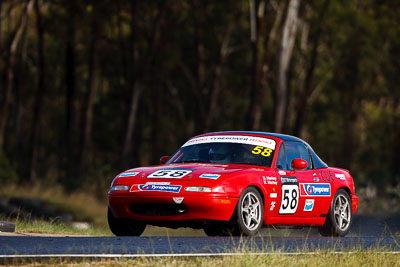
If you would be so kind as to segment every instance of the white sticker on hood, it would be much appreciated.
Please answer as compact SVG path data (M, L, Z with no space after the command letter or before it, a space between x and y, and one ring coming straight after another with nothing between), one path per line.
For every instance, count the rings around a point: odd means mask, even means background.
M199 176L200 178L215 179L215 180L217 179L222 175L216 174L203 174Z

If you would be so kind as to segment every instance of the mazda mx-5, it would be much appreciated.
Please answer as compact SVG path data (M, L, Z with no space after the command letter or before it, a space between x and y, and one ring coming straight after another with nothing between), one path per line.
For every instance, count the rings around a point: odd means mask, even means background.
M190 227L204 230L208 236L227 235L255 235L262 226L317 226L322 236L343 236L347 234L352 222L352 216L358 205L358 198L355 194L354 180L346 169L329 167L317 155L308 143L297 137L275 133L253 132L216 132L195 136L182 145L172 156L163 156L160 160L160 165L130 169L116 176L112 182L108 195L109 202L108 219L110 229L116 235L138 236L142 234L147 225L151 225L176 228L181 227Z

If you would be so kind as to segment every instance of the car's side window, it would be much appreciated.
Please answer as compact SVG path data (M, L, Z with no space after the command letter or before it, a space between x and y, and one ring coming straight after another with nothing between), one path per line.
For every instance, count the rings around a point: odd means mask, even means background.
M288 170L288 167L286 153L284 144L283 143L280 145L279 152L276 164L276 168L279 169L284 170Z
M288 163L290 170L292 170L291 163L293 159L298 158L305 160L308 164L308 167L304 170L308 170L312 168L312 165L309 153L305 145L299 142L285 142L285 146L287 155Z

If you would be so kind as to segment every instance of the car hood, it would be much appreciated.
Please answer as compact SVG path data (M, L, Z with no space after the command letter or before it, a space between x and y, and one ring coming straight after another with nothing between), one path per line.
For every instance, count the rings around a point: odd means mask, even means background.
M232 174L247 169L256 169L263 168L251 165L233 164L224 164L202 163L176 163L172 164L168 164L148 167L141 167L128 170L120 174L118 177L130 177L138 179L146 179L146 182L153 181L186 181L198 178L218 179L223 176Z

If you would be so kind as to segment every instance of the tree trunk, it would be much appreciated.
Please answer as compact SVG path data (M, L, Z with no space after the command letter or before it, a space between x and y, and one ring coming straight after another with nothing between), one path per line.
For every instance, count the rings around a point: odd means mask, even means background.
M211 93L209 103L210 103L207 116L205 119L205 132L210 131L216 114L218 111L218 98L223 86L222 86L224 75L224 71L227 58L230 53L229 45L230 39L231 34L233 29L233 24L229 25L225 35L222 41L220 51L220 57L219 62L215 69L214 79Z
M65 144L63 142L65 154L64 167L66 171L66 176L62 178L66 188L74 186L69 184L75 180L76 170L75 172L76 164L74 158L74 151L73 149L74 145L73 138L74 134L75 112L74 106L75 98L75 35L75 20L74 16L75 10L75 0L70 0L68 3L68 17L69 21L67 27L67 36L65 56L65 71L66 96L65 111L66 118L65 125Z
M279 61L278 82L275 117L275 131L280 133L283 129L285 124L286 118L286 108L289 96L288 93L287 77L290 63L292 56L297 29L298 21L298 15L300 0L290 0L288 7L286 19L283 27Z
M265 30L266 1L261 1L256 9L256 7L254 0L249 0L251 32L251 46L252 54L251 79L250 102L247 114L247 128L250 130L255 130L260 129L263 107L266 92L268 89L268 67L269 54L272 44L276 38L276 32L279 27L285 3L283 2L278 6L273 25L269 32ZM260 49L263 40L264 49ZM263 50L263 55L259 52Z
M38 37L38 59L39 63L38 74L38 82L34 105L32 125L31 132L31 139L30 157L29 172L28 181L31 182L35 180L36 169L38 153L38 143L40 132L43 106L43 102L44 96L46 89L45 81L46 73L46 68L44 54L44 30L42 22L42 17L39 4L39 0L34 0L34 9L36 17L36 26Z
M144 59L144 62L139 69L139 51L138 44L136 40L137 36L136 28L137 10L137 1L132 1L131 12L131 46L132 52L131 61L133 65L129 78L128 76L131 95L127 119L127 124L124 139L123 147L121 155L121 170L127 169L134 160L131 159L133 147L134 130L137 118L137 112L143 90L143 86L139 78L145 75L149 72L151 63L152 63L159 44L161 24L165 15L168 1L161 1L158 10L159 10L153 25L152 37L148 45L149 50L147 55Z
M80 136L80 148L78 161L77 176L77 183L83 180L85 173L85 166L87 159L88 151L91 144L92 129L93 119L93 110L95 95L95 90L97 54L96 54L98 38L98 27L97 23L96 14L93 14L93 19L91 28L91 37L88 49L88 56L89 54L88 63L88 75L86 87L87 87L86 93L82 109L81 119Z
M257 23L259 22L257 19L256 5L255 0L249 0L250 26L250 37L252 58L251 69L251 76L250 101L248 114L247 127L249 130L253 130L259 127L259 123L261 115L262 108L259 102L258 98L260 93L258 80L259 78L259 70L258 66L259 50L259 42L260 38L259 33L260 33L257 29Z
M308 111L309 101L307 101L308 97L309 97L312 85L312 80L317 60L318 54L318 48L323 26L329 6L331 0L325 0L323 6L320 16L318 20L317 27L314 39L312 43L311 55L304 82L303 90L301 94L300 99L297 110L297 115L293 132L294 135L302 137L302 131L307 117Z
M14 75L15 55L19 42L27 24L28 16L27 12L28 8L32 5L32 0L25 4L22 14L21 14L15 30L11 32L9 41L10 45L7 51L3 54L5 57L5 69L4 73L5 77L5 84L3 88L5 88L2 98L0 109L0 149L3 148L5 129L7 124L8 116L8 111L14 79ZM5 47L5 45L1 47Z
M130 47L130 53L129 53L131 68L131 72L126 72L126 77L128 89L131 95L130 96L129 106L127 120L121 156L121 164L120 169L124 170L128 168L132 161L129 157L132 155L133 135L137 114L137 112L140 96L141 98L142 89L141 85L137 81L138 60L139 52L138 45L136 40L137 38L137 1L131 1L131 24Z
M204 28L204 23L205 5L204 1L200 0L194 0L194 9L195 31L195 38L196 64L196 82L194 90L194 93L197 101L197 105L195 113L195 132L198 133L204 132L205 128L205 124L206 110L204 103L204 97L208 94L206 86L206 74L205 57L204 36L205 35Z

